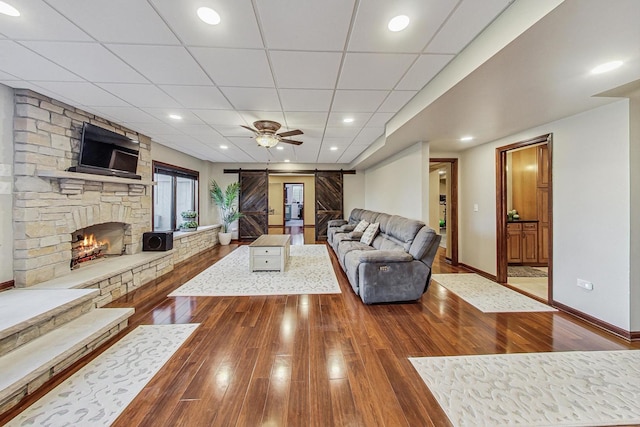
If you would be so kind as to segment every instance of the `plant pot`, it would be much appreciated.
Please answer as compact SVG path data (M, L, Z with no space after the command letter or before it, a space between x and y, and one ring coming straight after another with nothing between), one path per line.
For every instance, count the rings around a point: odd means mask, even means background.
M231 241L231 239L232 233L228 232L224 233L223 232L219 232L218 234L218 238L221 245L229 245Z
M197 227L180 227L180 231L187 232L197 231Z

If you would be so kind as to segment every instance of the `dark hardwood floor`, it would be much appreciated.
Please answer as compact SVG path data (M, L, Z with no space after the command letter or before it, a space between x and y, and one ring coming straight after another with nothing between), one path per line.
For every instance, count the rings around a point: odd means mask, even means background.
M200 327L127 408L114 424L122 426L448 426L449 421L408 360L412 356L430 356L578 350L607 350L640 348L640 343L631 344L561 312L484 314L434 282L418 303L365 306L354 293L331 251L332 260L343 294L246 297L165 297L168 293L237 247L233 244L227 247L216 246L177 268L174 272L112 303L110 307L135 307L136 313L130 320L129 330L143 324L201 323ZM6 421L93 358L95 353L79 362L0 420ZM440 253L434 265L435 273L468 272L448 265ZM305 228L294 240L297 244L312 243L313 229ZM272 228L270 233L283 233L283 228Z

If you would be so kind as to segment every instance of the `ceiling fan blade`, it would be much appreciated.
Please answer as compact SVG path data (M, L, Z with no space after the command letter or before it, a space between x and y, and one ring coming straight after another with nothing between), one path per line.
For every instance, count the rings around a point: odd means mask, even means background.
M258 132L256 130L244 125L239 125L242 127L254 133L254 134L258 134Z
M295 145L300 145L304 142L300 141L293 140L287 139L281 139L280 142Z
M302 135L303 133L301 130L297 129L295 130L294 130L283 132L278 134L278 136L283 137L288 137L298 135Z

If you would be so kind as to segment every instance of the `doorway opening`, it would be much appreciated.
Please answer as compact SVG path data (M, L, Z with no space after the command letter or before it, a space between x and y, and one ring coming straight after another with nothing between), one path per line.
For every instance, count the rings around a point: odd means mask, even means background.
M289 227L293 226L300 227L304 226L304 183L283 183L283 197L284 205L283 209L284 215L284 225Z
M429 183L429 226L442 236L440 245L445 254L445 260L452 265L458 265L458 208L457 163L458 159L454 158L430 158Z
M552 302L552 201L551 156L552 134L547 134L539 137L502 147L496 148L497 179L496 184L497 204L497 282L505 283L527 294L546 302Z

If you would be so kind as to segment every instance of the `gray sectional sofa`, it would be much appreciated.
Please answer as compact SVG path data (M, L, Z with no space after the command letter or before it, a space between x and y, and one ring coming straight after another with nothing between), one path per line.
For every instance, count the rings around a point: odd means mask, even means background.
M354 291L365 304L412 301L419 299L428 288L431 278L431 267L440 242L440 236L422 222L394 215L361 209L354 209L347 220L333 220L328 222L328 241L335 253ZM352 232L361 220L379 224L379 231L372 243L368 245L360 241L361 233Z

